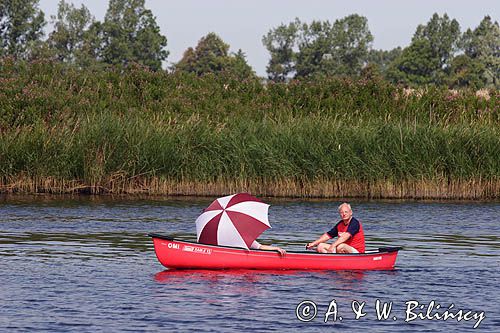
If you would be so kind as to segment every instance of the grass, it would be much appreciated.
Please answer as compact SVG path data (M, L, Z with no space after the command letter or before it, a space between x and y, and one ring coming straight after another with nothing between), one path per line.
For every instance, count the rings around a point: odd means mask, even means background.
M315 197L436 198L500 198L500 123L497 91L490 92L491 99L479 98L471 90L453 94L444 89L430 88L407 96L402 88L379 81L328 79L318 82L296 81L286 84L262 84L257 81L238 81L230 77L216 76L198 77L149 71L139 67L93 71L81 70L50 62L18 63L3 58L0 66L0 192L97 193L136 193L190 195L217 195L245 190L260 195Z

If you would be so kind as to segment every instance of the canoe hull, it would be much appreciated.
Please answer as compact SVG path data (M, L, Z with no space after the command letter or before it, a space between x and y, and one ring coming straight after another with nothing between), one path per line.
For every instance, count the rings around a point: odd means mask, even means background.
M156 235L150 235L153 239L154 246L157 257L161 264L170 269L244 269L267 270L389 270L394 268L399 248L381 249L374 252L359 254L320 254L312 252L289 252L284 256L280 256L278 252L255 250L249 250L229 247L215 246L177 240L168 236Z

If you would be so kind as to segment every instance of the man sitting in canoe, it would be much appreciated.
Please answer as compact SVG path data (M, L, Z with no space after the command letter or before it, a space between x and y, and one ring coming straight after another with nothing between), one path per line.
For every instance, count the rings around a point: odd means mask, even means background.
M353 214L351 207L348 203L343 203L338 208L341 219L331 230L325 233L319 238L313 242L307 244L307 248L310 249L317 246L317 252L322 253L363 253L365 250L365 242L363 229L361 224L357 219L352 216ZM330 239L337 236L339 237L331 244L325 243Z

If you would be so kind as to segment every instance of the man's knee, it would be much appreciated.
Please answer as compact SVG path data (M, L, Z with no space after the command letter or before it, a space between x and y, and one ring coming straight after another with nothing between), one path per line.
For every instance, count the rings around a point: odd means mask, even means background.
M344 243L340 244L337 247L337 252L340 253L348 253L348 249L346 247Z
M327 249L329 245L324 243L320 243L317 247L317 252L322 253L327 253Z
M357 253L357 250L356 250L352 247L344 243L337 245L337 252L342 253Z

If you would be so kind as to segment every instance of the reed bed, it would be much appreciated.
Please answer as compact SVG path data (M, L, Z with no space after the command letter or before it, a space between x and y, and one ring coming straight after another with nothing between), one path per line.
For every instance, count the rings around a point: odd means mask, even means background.
M276 181L270 181L254 180L250 181L234 180L219 180L211 182L168 180L155 177L129 179L119 182L114 179L104 182L98 186L93 186L77 181L66 181L46 177L41 179L17 177L3 186L2 191L8 193L19 193L76 194L91 194L95 195L109 194L154 195L185 196L215 196L243 191L260 196L313 198L333 198L409 199L464 200L479 200L497 198L500 190L500 181L476 179L465 181L431 181L423 180L403 181L395 183L385 180L374 182L335 180L330 179L302 182L290 180Z
M0 64L0 191L31 193L142 193L156 195L219 195L241 191L268 196L480 199L500 197L500 113L498 105L498 91L488 91L488 99L471 91L450 92L446 89L430 88L410 93L401 88L378 80L326 79L320 82L296 81L285 84L263 84L257 80L241 81L223 75L202 77L154 72L135 66L120 69L80 70L52 62L19 63L4 58Z

